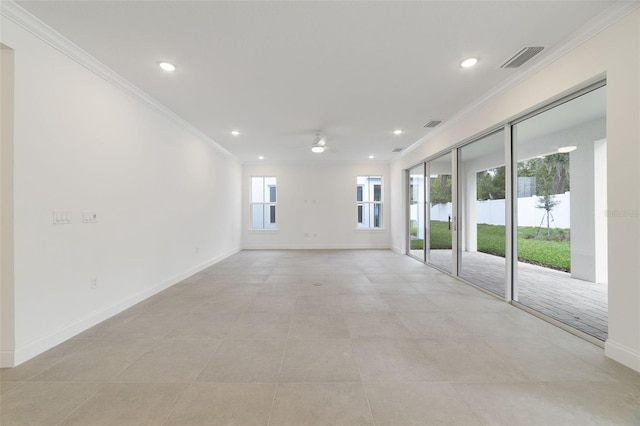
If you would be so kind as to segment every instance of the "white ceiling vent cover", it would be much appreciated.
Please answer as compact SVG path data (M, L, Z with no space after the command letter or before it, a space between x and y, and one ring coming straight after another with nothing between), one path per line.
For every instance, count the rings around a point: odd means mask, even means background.
M423 126L426 128L433 128L439 125L442 121L440 120L434 120L430 121Z
M541 52L545 48L542 46L526 46L523 48L504 63L500 68L518 68L525 64L525 63L529 61L535 56Z

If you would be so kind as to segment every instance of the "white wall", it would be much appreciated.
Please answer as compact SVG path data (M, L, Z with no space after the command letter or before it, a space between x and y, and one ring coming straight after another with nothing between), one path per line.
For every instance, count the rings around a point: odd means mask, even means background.
M2 19L2 42L15 50L15 338L15 354L3 353L3 363L20 363L162 289L239 250L240 240L241 166L238 161L160 111L127 94L9 20ZM70 211L74 217L71 224L52 224L53 210ZM81 213L84 209L97 211L98 224L81 223ZM95 277L98 288L90 288Z
M607 76L607 158L608 212L596 212L597 215L608 214L609 280L609 337L606 343L606 355L640 371L640 204L640 169L638 165L640 158L640 11L636 10L574 49L505 92L497 95L437 133L393 163L391 173L393 177L417 162L510 119L572 92L578 87ZM394 240L406 231L404 215L393 215L392 228ZM392 194L405 192L400 180L394 180Z
M389 165L385 163L353 164L328 163L324 164L246 164L243 169L242 222L242 246L246 249L270 248L279 249L344 248L390 248L390 238ZM277 180L277 230L251 231L250 226L250 180L251 176L275 176ZM357 229L356 186L356 179L358 175L381 175L383 180L383 229Z
M14 244L13 235L13 142L14 64L14 51L0 44L0 354L4 353L13 354L15 346L14 329L14 267L13 248Z

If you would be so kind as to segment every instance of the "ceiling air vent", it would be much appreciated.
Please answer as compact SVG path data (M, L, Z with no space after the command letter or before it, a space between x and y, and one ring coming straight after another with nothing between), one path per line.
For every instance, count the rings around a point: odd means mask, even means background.
M395 153L400 152L405 148L402 147L397 147L399 148L395 148L391 151Z
M541 46L526 46L523 48L509 59L503 64L502 63L501 68L519 68L538 54L545 48Z
M423 126L426 128L433 128L439 125L442 121L440 120L434 120L430 121Z

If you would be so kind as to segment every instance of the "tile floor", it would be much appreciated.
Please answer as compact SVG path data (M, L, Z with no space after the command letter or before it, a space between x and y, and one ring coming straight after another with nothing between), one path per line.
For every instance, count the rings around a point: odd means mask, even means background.
M26 363L0 372L0 423L4 425L118 425L382 425L481 424L530 425L640 424L640 375L604 357L602 350L526 313L405 256L382 250L350 251L243 251L106 321Z
M608 285L572 278L571 274L523 262L518 262L518 301L523 305L603 341L608 338ZM505 276L505 258L479 252L463 252L461 277L497 295L504 296ZM434 264L447 270L451 268L451 250L431 250L431 258Z

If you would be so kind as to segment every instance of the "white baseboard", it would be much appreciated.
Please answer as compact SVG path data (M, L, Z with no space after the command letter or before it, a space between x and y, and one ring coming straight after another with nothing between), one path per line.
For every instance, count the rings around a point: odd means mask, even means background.
M389 250L390 248L388 244L377 244L355 245L321 245L299 244L275 244L271 245L259 244L254 245L247 245L243 246L243 250L368 250L372 249L379 250Z
M115 315L160 292L203 270L240 251L240 247L231 250L188 269L144 290L130 296L110 306L89 315L65 327L59 329L37 340L19 348L14 351L0 351L0 367L11 367L16 366L44 352Z
M399 254L404 255L406 254L406 250L403 248L398 247L396 246L392 246L390 249L396 253Z
M605 355L610 358L630 368L640 372L640 353L632 349L616 343L610 339L605 342Z

